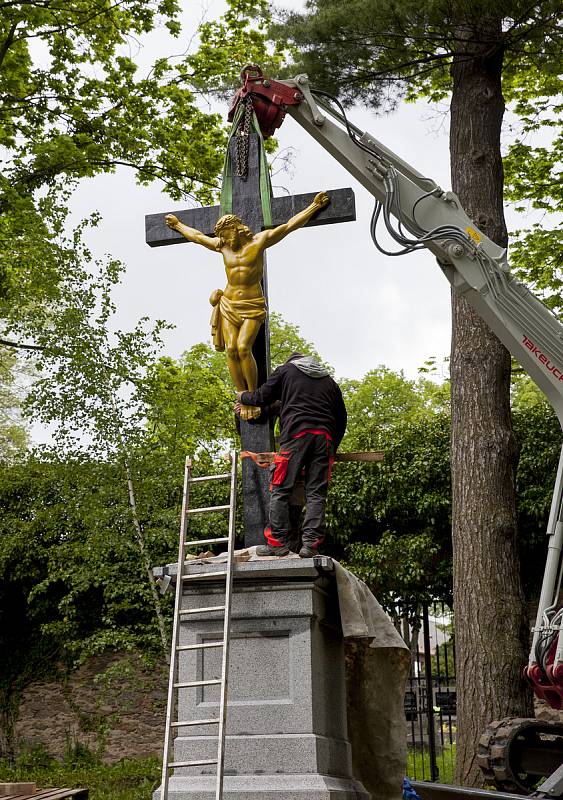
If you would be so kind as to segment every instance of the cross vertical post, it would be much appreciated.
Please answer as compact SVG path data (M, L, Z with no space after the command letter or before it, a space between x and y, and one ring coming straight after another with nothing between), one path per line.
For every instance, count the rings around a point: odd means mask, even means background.
M264 530L268 523L269 509L269 470L260 467L249 458L244 458L242 462L243 506L245 538L245 547L264 543ZM249 134L248 174L245 181L233 171L232 180L232 202L233 212L254 232L261 230L264 226L260 189L260 141L257 134ZM265 452L272 451L274 446L272 421L264 413L259 419L248 422L241 419L240 424L241 449L253 452ZM269 332L269 319L267 315L253 346L253 353L258 369L258 387L267 379L270 373ZM265 252L262 285L263 293L268 307L267 262ZM232 164L236 164L236 136L230 142Z

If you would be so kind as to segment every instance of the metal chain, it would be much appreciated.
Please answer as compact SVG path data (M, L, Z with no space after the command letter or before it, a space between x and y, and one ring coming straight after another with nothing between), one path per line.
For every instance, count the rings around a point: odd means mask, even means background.
M248 175L249 155L249 137L251 126L253 110L251 98L249 96L244 99L244 113L238 128L236 135L236 174L243 180L247 180Z

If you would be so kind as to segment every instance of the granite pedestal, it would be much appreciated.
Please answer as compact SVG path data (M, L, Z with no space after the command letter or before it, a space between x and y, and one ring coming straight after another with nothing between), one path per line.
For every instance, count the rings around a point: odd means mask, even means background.
M327 571L320 574L312 559L284 560L238 563L235 573L231 635L224 793L225 800L368 800L370 796L352 775L350 746L347 736L346 703L343 643L335 581ZM169 800L214 800L215 767L202 766L177 769L170 779ZM174 746L174 761L216 758L217 725L181 729ZM214 577L213 573L225 568L221 565L187 566L187 570L208 572L208 577L184 585L183 608L194 608L221 605L224 579ZM217 715L219 686L209 686L179 690L178 719L208 719ZM179 681L220 679L220 648L180 652ZM222 614L190 615L180 634L180 645L212 641L222 638ZM324 559L330 571L331 559Z

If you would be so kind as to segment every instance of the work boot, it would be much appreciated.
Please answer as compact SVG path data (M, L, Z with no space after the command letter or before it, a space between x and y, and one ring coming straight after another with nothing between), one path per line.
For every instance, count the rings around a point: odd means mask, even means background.
M318 554L317 550L313 548L306 545L303 545L299 551L299 556L302 558L313 558Z
M265 556L275 556L280 557L287 556L290 552L288 545L273 546L269 544L261 545L256 547L256 555L264 557Z

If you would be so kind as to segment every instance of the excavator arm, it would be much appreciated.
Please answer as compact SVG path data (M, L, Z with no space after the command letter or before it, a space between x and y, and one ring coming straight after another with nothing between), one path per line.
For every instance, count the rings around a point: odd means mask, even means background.
M239 102L251 99L264 136L271 135L287 113L373 195L376 201L376 222L381 220L400 246L396 256L426 246L436 257L439 265L455 291L465 297L547 396L563 427L563 325L547 307L510 273L506 251L481 232L464 211L456 195L450 191L444 191L431 179L424 176L372 136L349 123L343 112L327 94L311 89L306 74L287 81L276 81L265 78L257 67L246 67L242 74L244 83L232 102L230 119ZM375 224L371 230L376 239Z
M311 87L306 75L298 75L293 80L277 81L266 78L258 67L246 67L241 74L243 84L233 99L229 119L233 117L238 104L251 102L264 136L271 136L288 113L376 199L371 228L374 244L385 253L377 238L378 224L383 223L399 248L389 255L401 255L424 247L432 252L454 291L465 297L546 395L563 427L563 325L550 310L510 273L506 250L493 243L468 217L455 194L441 189L434 181L420 173L372 136L350 123L337 100ZM534 634L526 675L536 694L555 708L563 708L563 612L557 606L563 571L563 452L562 448L548 525L548 554ZM509 769L510 778L504 785L521 790L528 788L517 775L517 770ZM486 751L495 752L495 737L490 734ZM518 720L516 739L523 739L522 720ZM554 735L563 737L563 725ZM529 729L528 734L535 737L538 731ZM488 763L486 753L481 760Z

